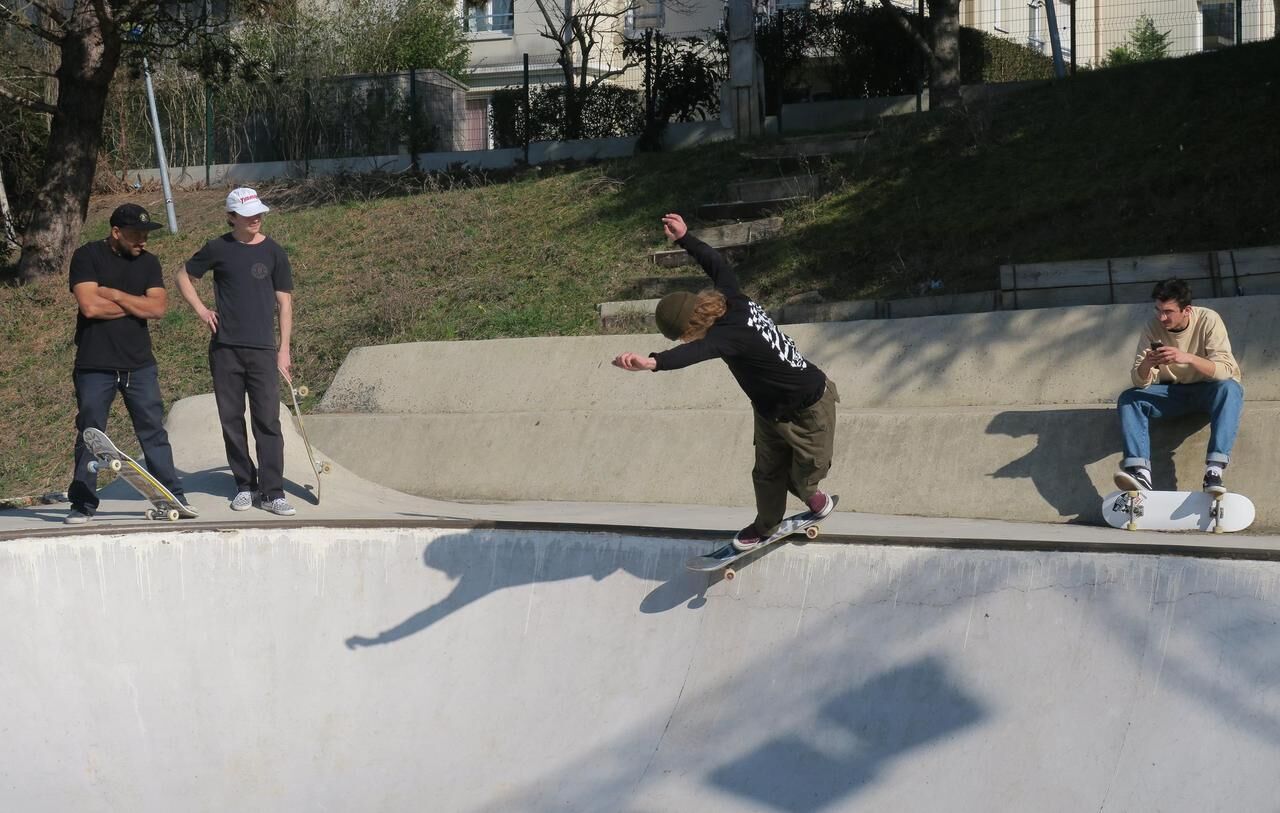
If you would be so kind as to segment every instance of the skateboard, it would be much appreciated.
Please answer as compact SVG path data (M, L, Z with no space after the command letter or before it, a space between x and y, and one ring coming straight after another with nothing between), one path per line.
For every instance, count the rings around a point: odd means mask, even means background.
M308 387L302 386L295 387L289 377L284 376L282 371L282 376L288 386L291 398L292 408L306 451L312 469L316 476L314 491L317 505L320 501L321 491L321 475L331 472L331 465L326 461L317 461L308 437L298 401L299 397L306 397L309 393Z
M709 554L688 559L685 564L687 569L699 572L710 572L725 568L725 578L730 581L736 577L736 570L732 567L733 563L746 556L756 553L778 541L795 534L802 533L809 539L815 539L820 533L819 525L826 517L819 519L814 517L812 512L807 511L785 518L772 536L746 551L739 551L733 547L732 543L728 543ZM838 502L839 496L831 495L832 511Z
M118 449L104 432L94 428L88 428L83 431L84 442L95 458L88 465L89 470L95 474L104 469L114 472L150 501L153 507L143 512L147 520L167 519L174 522L180 518L195 518L198 514L178 500L176 496L133 459Z
M1113 527L1131 530L1197 530L1217 533L1241 531L1249 527L1255 517L1255 506L1246 496L1233 493L1216 495L1201 491L1190 492L1172 491L1116 491L1107 495L1101 503L1104 520Z

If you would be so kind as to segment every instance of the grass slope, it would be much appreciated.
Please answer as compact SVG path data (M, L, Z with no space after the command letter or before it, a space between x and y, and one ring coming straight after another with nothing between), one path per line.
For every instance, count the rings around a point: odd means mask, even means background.
M739 267L750 293L767 304L813 289L831 300L908 295L935 279L949 292L995 288L999 263L1159 253L1278 243L1280 159L1273 121L1280 97L1280 43L1269 42L1183 59L1082 74L1068 81L1032 88L995 106L882 121L872 149L819 167L834 191L788 213L784 236L755 250ZM644 257L661 243L656 220L663 211L693 212L700 203L719 200L726 182L753 174L744 150L731 144L594 165L527 170L507 182L449 188L428 180L417 194L381 196L349 191L326 202L303 203L298 190L263 190L266 201L290 201L267 216L266 230L291 253L297 286L294 355L297 378L321 393L351 347L409 341L593 333L596 303L638 295L646 278L688 273L655 269ZM70 377L75 306L62 278L20 287L0 287L0 497L66 488L75 416ZM204 329L170 286L172 308L152 329L167 399L209 391ZM205 240L223 231L221 191L196 191L176 196L182 235L157 237L150 248L171 272ZM95 199L84 238L101 238L118 197ZM128 449L135 446L119 405L108 430ZM163 204L157 192L132 197L158 213Z

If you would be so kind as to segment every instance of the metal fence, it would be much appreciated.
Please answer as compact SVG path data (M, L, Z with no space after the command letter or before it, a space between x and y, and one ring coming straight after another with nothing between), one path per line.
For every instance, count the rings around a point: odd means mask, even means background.
M469 7L464 24L474 35L471 72L458 81L434 71L205 85L173 68L156 74L158 108L171 165L180 166L392 155L527 146L531 142L614 136L657 137L665 122L713 119L719 115L719 88L729 72L718 14L703 15L711 25L674 31L675 13L656 0L646 0L596 37L585 65L576 50L568 76L538 16L514 11L510 0ZM960 5L962 82L995 83L1052 76L1054 39L1068 67L1083 70L1155 55L1173 57L1275 36L1275 0L1113 0L1095 5L1059 0L973 0ZM928 83L928 65L898 21L875 0L821 0L807 4L771 0L757 18L757 50L764 72L766 114L778 114L785 103L874 98L921 93ZM113 167L154 166L155 160L140 78L117 84L106 120L105 151ZM899 0L911 23L927 33L930 21L924 0Z

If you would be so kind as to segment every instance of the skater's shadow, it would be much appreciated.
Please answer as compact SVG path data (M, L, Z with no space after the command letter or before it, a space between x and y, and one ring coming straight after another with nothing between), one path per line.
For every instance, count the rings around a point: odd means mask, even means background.
M988 434L1013 437L1036 436L1035 445L1030 451L1002 466L990 475L996 478L1029 478L1041 497L1071 522L1101 524L1101 499L1112 489L1110 477L1122 458L1122 439L1115 409L1062 409L1058 410L1011 410L997 414L986 428ZM1207 416L1195 415L1152 422L1151 438L1152 460L1156 489L1175 489L1179 478L1174 466L1174 452L1202 429L1207 424ZM1113 465L1106 467L1105 481L1094 482L1088 467L1109 458Z
M686 601L695 609L707 580L682 568L691 549L661 545L656 539L653 548L619 542L604 544L598 536L567 534L563 537L534 540L501 533L486 540L484 532L471 531L444 536L429 543L423 553L423 564L445 575L455 583L449 594L386 630L371 636L352 635L344 643L350 649L393 643L422 631L493 592L540 583L563 581L586 577L599 582L621 570L649 582L668 573L669 579L642 600L641 612L652 613L668 610Z

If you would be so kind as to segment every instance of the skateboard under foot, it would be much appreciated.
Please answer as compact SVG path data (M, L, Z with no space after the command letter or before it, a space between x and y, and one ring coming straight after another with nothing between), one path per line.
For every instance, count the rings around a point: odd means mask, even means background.
M789 536L802 533L809 539L816 539L820 532L820 524L826 517L818 518L809 510L784 519L775 532L767 539L746 551L738 551L730 542L707 555L689 558L685 564L687 569L699 572L712 572L724 568L726 580L733 580L736 576L736 570L732 567L733 563L746 556L756 553ZM831 496L833 512L839 498L836 494Z
M1217 533L1241 531L1249 527L1255 518L1255 506L1245 495L1230 493L1216 495L1201 491L1190 492L1170 491L1117 491L1109 494L1102 501L1103 519L1113 527L1131 530L1196 530Z

